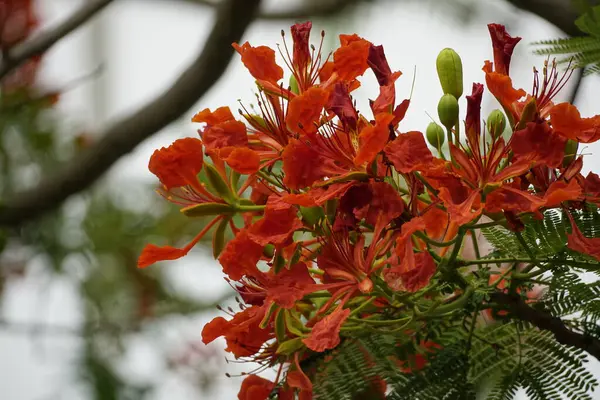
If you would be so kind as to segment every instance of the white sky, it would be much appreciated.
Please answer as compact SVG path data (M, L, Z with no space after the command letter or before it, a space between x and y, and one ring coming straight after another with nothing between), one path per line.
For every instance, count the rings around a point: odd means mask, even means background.
M49 87L63 87L76 78L86 75L102 65L102 78L87 81L63 95L58 107L70 131L86 131L92 133L141 106L166 88L197 54L210 28L212 14L204 8L177 1L132 1L116 1L93 23L74 33L54 47L45 58L42 82ZM435 57L443 47L453 47L463 57L465 93L473 81L483 82L482 64L492 56L486 24L490 22L507 23L510 34L524 37L515 54L511 68L516 84L529 90L531 86L531 65L541 65L543 58L532 56L529 42L559 36L558 31L542 20L528 15L516 15L500 0L481 1L470 25L449 16L447 10L424 5L420 2L384 2L383 6L365 8L355 15L325 22L314 21L315 33L324 28L332 41L339 33L356 33L377 44L383 44L392 69L404 71L397 86L399 100L409 96L415 65L417 72L413 100L406 119L401 123L400 130L424 130L429 120L425 113L435 116L437 103L441 92L435 71ZM0 392L3 400L80 399L83 388L74 386L73 361L79 340L56 337L36 340L0 330ZM219 83L181 120L139 146L134 153L120 161L111 171L108 178L116 184L125 184L133 180L156 181L146 168L149 157L155 148L168 145L174 138L195 135L196 129L188 120L197 110L227 105L237 110L237 98L249 103L253 100L253 80L236 58ZM66 279L51 280L40 265L19 282L11 285L1 310L6 319L18 321L42 321L52 324L77 324L82 318L76 287ZM213 317L207 314L199 320L159 327L155 332L144 337L133 337L124 361L118 366L124 375L139 382L155 381L159 375L165 382L153 398L160 399L197 399L197 392L168 374L156 349L176 349L185 339L198 338L203 324ZM200 249L184 261L161 265L171 273L174 286L199 298L214 299L228 289L215 262ZM74 0L39 0L40 9L45 26L57 23L83 2ZM253 24L245 36L251 43L273 45L280 40L279 31L289 27L289 23L260 23ZM594 98L600 86L598 77L587 78L577 104L585 117L600 112L597 102L583 101ZM209 399L235 399L239 381L222 377ZM367 112L366 99L376 97L377 87L374 77L366 73L362 87L356 95L363 110ZM482 115L499 106L487 94ZM598 169L599 164L595 156L588 156L586 169ZM221 350L223 342L215 342L212 346ZM597 146L591 145L588 152L595 154ZM229 364L226 370L233 373L237 370Z

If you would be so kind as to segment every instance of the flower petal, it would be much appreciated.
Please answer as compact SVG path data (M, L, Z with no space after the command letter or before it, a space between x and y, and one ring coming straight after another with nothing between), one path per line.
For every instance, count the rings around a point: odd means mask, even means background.
M150 159L149 166L149 170L158 177L162 184L168 189L189 185L195 185L197 182L197 174L201 171L203 164L203 146L201 140L194 138L184 138L177 140L167 148L164 147L155 151Z
M359 166L373 161L379 152L383 150L389 138L390 132L390 124L394 118L393 114L382 113L375 116L375 125L369 125L361 130L359 137L359 148L356 156L354 160L355 165Z
M267 400L269 397L275 385L274 383L268 380L253 374L250 374L243 380L238 395L238 400Z
M303 339L303 343L310 349L317 352L322 352L329 349L332 349L339 345L340 341L339 333L343 324L350 315L350 309L342 309L342 305L339 305L333 312L322 319L314 325L308 338Z
M242 61L255 79L262 80L275 84L283 78L283 69L276 64L274 50L266 46L252 47L247 41L243 45L233 44L234 49L241 55Z

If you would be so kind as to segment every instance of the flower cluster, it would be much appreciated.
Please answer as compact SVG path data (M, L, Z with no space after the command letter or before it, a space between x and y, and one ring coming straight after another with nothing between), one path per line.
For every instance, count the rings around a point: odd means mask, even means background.
M238 358L278 368L275 383L251 373L243 382L239 399L265 399L275 392L282 398L312 398L311 372L302 368L305 358L337 347L344 338L362 330L389 332L410 336L432 317L445 315L464 305L475 290L469 279L473 269L459 269L470 264L461 250L466 237L475 237L475 230L498 224L519 233L525 215L540 216L547 208L580 207L586 202L600 202L600 176L581 176L582 158L577 156L578 145L600 139L600 116L584 119L573 105L551 101L570 76L558 72L555 65L546 63L541 74L535 71L532 92L514 88L509 72L512 51L520 38L511 37L501 25L489 24L494 60L484 62L485 87L501 104L482 124L481 107L484 85L475 82L467 98L464 124L458 119L463 91L461 59L452 49L443 49L436 62L443 93L437 110L442 126L432 122L424 134L418 131L403 132L401 126L411 100L397 100L395 82L402 74L390 68L383 49L356 35L340 35L340 47L327 57L317 48L310 44L311 22L292 25L290 48L284 37L280 52L291 75L284 85L284 70L277 64L275 51L269 47L233 44L257 84L257 103L251 107L242 106L237 119L228 107L200 111L192 120L202 125L198 137L181 139L153 153L148 167L162 182L161 195L180 205L185 216L214 217L189 244L181 248L147 245L139 259L139 267L184 256L213 228L213 249L231 286L239 293L239 311L230 310L230 318L217 317L205 326L201 335L205 344L224 336L228 351ZM366 115L358 111L351 95L360 85L359 78L372 73L380 88ZM573 222L568 247L600 260L600 242L585 237ZM437 347L435 342L414 343L420 350L412 360L397 360L402 369L418 369L426 363L426 350ZM490 288L498 285L499 279L490 280ZM229 229L234 239L224 240Z

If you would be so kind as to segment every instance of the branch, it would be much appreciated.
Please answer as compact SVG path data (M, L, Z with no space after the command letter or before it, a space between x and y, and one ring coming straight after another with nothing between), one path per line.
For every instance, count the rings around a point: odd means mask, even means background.
M4 54L0 66L0 79L4 78L11 71L26 61L35 56L42 54L67 35L82 25L111 2L113 0L95 0L88 2L60 25L45 32L39 34L31 39L26 41L11 48Z
M366 2L371 0L312 0L309 5L298 7L290 10L262 12L258 14L257 18L265 20L299 20L317 17L328 17L342 12L348 8L361 2ZM214 7L218 5L221 1L207 0L183 0L191 3Z
M556 340L562 344L583 350L600 360L600 341L592 337L572 331L566 327L561 319L553 316L546 312L532 308L523 301L519 295L514 295L496 292L490 295L491 302L506 306L509 311L515 316L521 320L529 322L540 329L549 331L553 333Z
M571 0L506 0L517 8L530 12L537 15L551 23L570 36L580 36L581 33L574 23L579 16L577 9L573 5Z
M45 212L58 207L68 197L85 189L91 185L99 178L118 160L124 155L132 151L137 145L175 120L191 108L212 86L221 77L228 65L234 53L231 43L239 41L252 20L259 6L260 0L228 0L223 2L218 9L214 24L203 50L199 55L168 90L133 114L119 121L104 132L99 141L74 159L52 176L44 178L39 186L16 195L4 203L0 208L0 226L16 226Z

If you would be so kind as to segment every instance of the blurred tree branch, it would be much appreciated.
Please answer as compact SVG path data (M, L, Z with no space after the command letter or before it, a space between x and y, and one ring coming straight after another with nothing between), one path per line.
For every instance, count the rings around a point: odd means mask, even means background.
M31 39L16 45L3 53L0 65L0 79L4 78L8 73L19 66L24 62L35 56L42 54L63 38L84 24L98 12L112 2L112 0L95 0L87 3L74 13L68 19L58 26L41 33Z
M559 343L581 349L600 360L600 341L590 336L575 332L567 328L561 319L541 310L533 308L523 301L519 295L498 292L490 294L491 301L504 306L516 317L521 320L529 322L540 329L548 331L553 333L555 338Z
M260 0L228 0L221 3L218 8L214 24L204 47L198 56L168 90L137 111L114 124L101 134L97 142L51 176L43 178L39 186L18 194L4 201L0 209L0 226L16 226L45 212L56 208L70 196L87 188L99 178L120 158L134 149L137 145L175 120L191 108L212 86L221 77L235 52L230 43L240 40L246 29L253 20L260 4Z
M356 5L362 2L371 2L375 0L302 0L305 5L288 10L280 11L276 11L260 12L257 17L264 20L283 20L287 19L294 20L305 19L313 17L325 17L337 14L352 6ZM221 1L211 0L183 0L187 2L207 6L214 7L221 3Z
M56 208L70 196L83 190L90 186L124 155L131 151L140 143L182 115L221 77L233 54L231 42L238 41L258 11L260 0L184 0L218 8L217 17L207 43L199 56L167 91L141 109L108 128L96 144L66 165L63 169L44 179L38 187L19 193L5 201L0 208L0 226L16 226L45 212ZM577 30L573 22L577 16L577 10L569 0L506 0L516 7L536 14L552 23L568 34L576 34ZM108 4L111 0L97 0L74 15L66 25L26 43L11 50L12 57L0 64L0 78L7 67L3 65L14 63L24 57L42 52L94 14L84 17L84 10ZM349 6L375 0L321 0L307 2L301 7L293 10L260 14L261 19L297 19L331 15L344 10Z
M574 4L572 0L505 0L509 3L519 9L535 14L551 23L564 32L571 36L581 35L581 33L574 23L580 14Z

